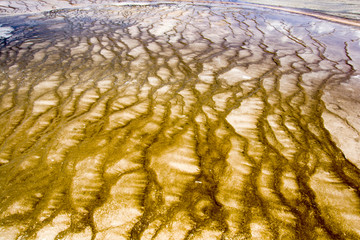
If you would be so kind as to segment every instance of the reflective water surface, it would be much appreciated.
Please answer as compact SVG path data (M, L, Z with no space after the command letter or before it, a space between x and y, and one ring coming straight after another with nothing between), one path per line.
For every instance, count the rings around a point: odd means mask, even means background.
M283 239L360 239L360 106L360 31L357 27L263 7L237 4L173 3L112 4L4 15L0 20L0 239Z
M318 0L316 1L310 0L294 1L282 0L246 0L245 2L253 3L258 4L264 4L273 6L277 6L294 8L307 10L311 10L328 14L335 16L339 16L347 18L355 19L360 20L360 2L357 0Z

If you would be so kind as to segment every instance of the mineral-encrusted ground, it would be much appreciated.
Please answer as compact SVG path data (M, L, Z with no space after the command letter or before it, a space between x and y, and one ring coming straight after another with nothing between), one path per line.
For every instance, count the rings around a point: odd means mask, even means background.
M1 17L0 83L0 239L97 239L360 239L360 134L360 96L360 34L358 28L328 22L309 17L259 8L243 7L236 5L193 5L180 4L163 4L108 6L93 8L56 10L43 13Z

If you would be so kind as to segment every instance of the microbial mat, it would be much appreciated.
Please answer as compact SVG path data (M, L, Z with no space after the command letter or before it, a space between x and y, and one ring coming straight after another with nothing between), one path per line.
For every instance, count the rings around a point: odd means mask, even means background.
M255 5L238 3L183 2L117 3L88 4L81 7L59 0L59 8L42 10L43 0L27 8L14 1L12 8L1 6L3 13L0 17L0 240L85 240L122 239L143 240L262 239L360 239L360 29L358 20L350 20L352 24L312 16Z

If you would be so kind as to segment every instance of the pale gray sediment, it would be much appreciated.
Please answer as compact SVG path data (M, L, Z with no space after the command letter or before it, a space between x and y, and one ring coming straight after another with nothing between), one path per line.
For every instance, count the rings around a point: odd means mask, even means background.
M106 6L93 8L56 10L43 13L1 17L4 36L0 40L0 239L296 239L360 239L360 126L359 121L360 61L359 28L328 22L306 16L260 8L231 5L195 5L175 3L169 4Z

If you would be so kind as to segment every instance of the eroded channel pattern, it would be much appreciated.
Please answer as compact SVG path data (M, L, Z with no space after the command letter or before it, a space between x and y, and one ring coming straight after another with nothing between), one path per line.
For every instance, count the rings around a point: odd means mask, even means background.
M359 88L359 29L301 16L261 9L242 8L238 6L194 6L183 4L158 4L141 6L111 6L94 9L57 10L39 14L2 18L3 26L8 28L7 37L1 39L0 112L0 239L275 239L360 239L359 128L359 99L356 93Z

